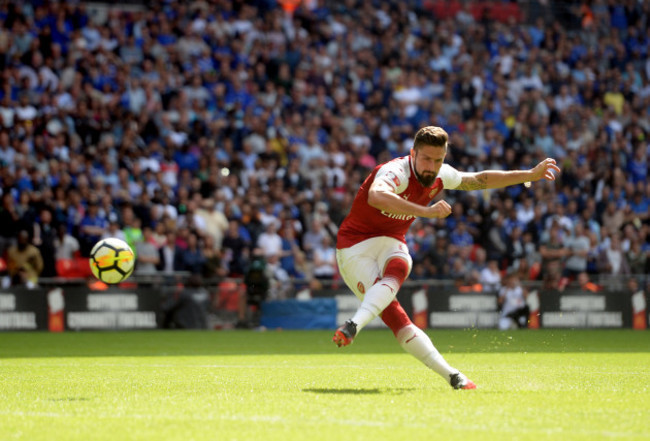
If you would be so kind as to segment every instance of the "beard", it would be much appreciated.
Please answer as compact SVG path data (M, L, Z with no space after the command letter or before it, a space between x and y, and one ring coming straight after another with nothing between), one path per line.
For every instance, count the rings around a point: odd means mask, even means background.
M425 187L431 187L434 183L437 177L437 173L428 171L421 174L416 171L415 170L415 174L418 181Z

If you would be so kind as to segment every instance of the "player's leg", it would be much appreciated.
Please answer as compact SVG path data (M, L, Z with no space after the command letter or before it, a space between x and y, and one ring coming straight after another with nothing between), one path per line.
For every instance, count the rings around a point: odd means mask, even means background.
M352 318L339 328L335 333L333 340L338 346L345 346L351 343L357 333L379 314L395 297L399 289L409 273L412 265L412 261L405 244L396 239L388 237L375 237L345 249L337 250L337 261L340 273L346 283L362 302Z
M414 324L412 322L398 301L394 300L381 312L381 317L384 322L393 332L400 345L410 354L444 378L450 385L456 389L472 389L477 388L475 384L456 369L450 366L436 348L427 334Z
M383 277L377 279L376 281L365 293L361 304L351 319L349 320L336 331L333 340L338 346L346 346L351 343L357 333L382 312L394 299L398 291L408 274L410 267L409 262L400 257L393 257L387 262Z
M396 295L402 284L408 275L410 268L409 262L402 257L392 257L386 264L382 277L375 282L367 291L359 308L351 319L357 326L358 330L362 329L372 320L376 317L394 300Z
M381 270L380 276L366 292L359 308L351 320L361 329L385 309L395 298L401 286L408 276L412 267L412 260L406 245L397 239L386 237L378 237L366 241L369 245L368 251L376 260L377 265Z
M366 292L376 281L380 279L380 269L377 263L376 258L372 252L373 244L373 239L356 244L352 247L344 249L337 249L336 257L340 275L348 287L362 303ZM350 345L357 334L361 329L352 320L347 320L342 326L337 329L332 339L338 347Z

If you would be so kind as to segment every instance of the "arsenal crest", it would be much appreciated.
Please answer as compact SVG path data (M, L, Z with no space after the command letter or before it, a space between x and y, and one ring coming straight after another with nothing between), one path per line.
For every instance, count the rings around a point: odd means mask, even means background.
M429 198L432 199L442 190L442 182L440 178L437 178L434 184L430 193L429 194Z

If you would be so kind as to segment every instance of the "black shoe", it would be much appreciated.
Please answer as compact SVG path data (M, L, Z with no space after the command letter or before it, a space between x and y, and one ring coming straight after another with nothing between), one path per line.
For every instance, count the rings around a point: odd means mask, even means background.
M450 384L453 389L476 389L477 387L475 383L469 379L459 372L450 375Z

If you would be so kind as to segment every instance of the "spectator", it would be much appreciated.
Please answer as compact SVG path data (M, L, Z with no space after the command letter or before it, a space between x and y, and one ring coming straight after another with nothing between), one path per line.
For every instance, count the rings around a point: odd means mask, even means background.
M217 209L214 200L210 198L207 198L201 201L200 205L196 210L195 216L201 218L202 222L205 226L205 232L212 236L214 244L218 247L221 247L225 231L228 229L228 221L225 215Z
M629 210L626 216L626 221L633 223L646 222L650 217L650 198L646 198L641 191L635 191L629 206L628 205Z
M12 285L17 286L26 286L29 288L33 288L38 285L38 280L43 268L43 260L39 249L30 243L29 231L23 229L19 231L16 244L11 246L7 252L7 265L8 273Z
M323 202L317 202L314 207L313 219L319 222L322 226L325 231L332 237L336 237L338 231L338 227L333 221L330 216L329 210L327 204Z
M324 235L321 240L321 242L313 251L313 261L314 265L313 272L314 277L321 279L331 279L337 274L336 257L336 250L333 245L331 237L328 235Z
M315 249L322 244L323 238L325 236L328 234L324 228L322 222L318 219L312 219L310 226L303 236L302 244L304 250L307 254L307 256L313 258L313 254Z
M649 265L648 252L642 249L642 244L641 240L635 240L630 244L630 248L626 254L626 259L629 264L631 274L649 274Z
M3 255L5 250L10 246L17 235L20 223L19 221L20 217L16 208L15 202L11 193L12 192L6 192L2 194L2 207L0 207L0 225L4 226L0 230L0 255ZM3 137L0 133L0 139Z
M618 231L623 225L625 218L624 212L617 207L616 201L612 200L607 202L606 209L602 216L602 226L606 229L610 231Z
M287 298L292 290L291 280L289 274L282 268L279 255L270 255L266 261L266 274L268 275L270 282L270 286L267 294L268 298L275 300L283 300Z
M474 239L467 229L467 226L465 222L461 221L457 225L455 229L450 233L450 238L451 244L461 247L470 247L474 244Z
M577 282L581 291L590 292L597 292L602 288L591 281L589 277L588 273L583 271L577 275Z
M576 276L578 274L587 271L587 259L590 247L590 239L586 236L584 226L579 220L575 225L573 236L567 240L567 251L568 257L565 264L565 276L568 276L572 281Z
M122 230L126 241L132 249L137 254L137 244L143 240L143 236L141 226L141 221L135 214L133 208L129 206L124 206L122 213L122 218L123 226Z
M222 260L222 255L219 249L215 245L215 240L213 236L209 234L206 234L203 239L203 255L205 258L203 269L203 278L209 281L219 277L224 277L227 275L227 271L224 267Z
M166 234L167 228L163 220L159 221L161 222L156 223L152 235L152 243L155 245L156 249L159 249L166 244L167 239L166 238Z
M198 233L190 232L187 237L187 247L184 249L178 250L175 257L174 266L174 271L185 271L194 274L202 274L203 269L205 262L205 257L200 246Z
M171 275L181 264L179 261L181 257L182 250L177 247L176 241L177 237L175 232L169 231L166 235L165 244L158 249L159 259L157 270L166 275Z
M109 238L113 237L124 241L128 243L126 235L120 227L119 221L116 216L112 216L109 220L107 230L103 233L102 238Z
M84 257L88 257L92 248L102 237L106 231L108 224L107 220L99 216L99 209L97 201L93 199L88 202L88 210L84 217L82 218L79 231L81 252Z
M239 235L254 245L263 229L255 207L264 194L271 206L285 203L301 208L300 222L310 230L296 229L296 239L310 260L320 237L314 237L310 219L322 220L322 206L331 217L325 228L331 236L351 205L350 191L365 179L364 165L402 154L405 137L422 118L447 126L457 148L447 159L471 172L503 157L511 168L524 168L541 155L566 157L562 183L454 196L454 215L464 209L470 233L489 258L504 263L512 225L491 217L493 213L511 214L510 206L531 235L530 248L540 251L546 220L564 205L571 224L574 206L580 209L587 235L596 234L596 244L608 242L600 227L617 232L627 224L647 225L649 193L647 157L649 76L634 38L641 38L637 28L650 19L647 8L634 8L626 23L623 6L616 6L616 32L602 39L603 22L610 25L608 8L599 4L581 28L568 26L578 12L559 15L546 6L540 19L520 33L524 23L469 19L467 4L445 22L426 1L417 7L434 15L441 27L432 34L425 19L414 38L409 17L425 15L411 4L399 4L400 14L393 14L394 2L381 5L377 21L358 21L358 35L374 35L376 22L393 45L373 45L374 56L368 61L365 38L346 39L343 21L330 22L333 3L324 1L314 15L304 7L295 11L295 23L285 29L290 37L264 28L280 9L274 2L238 7L225 0L222 14L199 13L176 0L171 0L155 21L116 7L103 23L94 24L83 7L57 2L35 7L34 15L58 16L51 28L36 19L7 26L1 38L14 54L4 70L7 90L0 99L0 226L0 253L15 242L19 228L31 230L51 193L53 225L66 224L70 236L82 242L85 254L92 242L80 228L90 200L102 201L98 216L110 220L114 212L132 247L140 240L140 228L168 218L194 229L212 231L202 202L187 213L188 202L209 199L208 218L216 211L244 226ZM428 274L449 278L452 259L438 259L444 252L417 251ZM255 43L242 52L238 35L271 42L277 67ZM590 274L597 272L593 245L587 261ZM296 41L309 41L317 50L296 50ZM132 207L134 220L114 210L118 206ZM406 48L400 60L391 55L395 45ZM420 61L436 68L423 76ZM347 2L338 14L355 13ZM649 247L647 235L640 239L642 251ZM364 152L363 165L352 152ZM316 31L331 26L332 36ZM318 69L304 69L312 58ZM558 23L544 31L543 21Z
M507 250L508 248L507 256L508 256L507 260L510 265L516 267L518 266L520 260L525 260L526 253L524 239L522 235L522 230L520 226L515 226L510 233L507 239Z
M480 273L479 277L479 281L483 286L485 291L498 291L501 285L501 274L496 260L492 259L487 261L487 265Z
M228 268L228 275L231 277L236 277L243 276L248 263L249 251L250 246L249 242L240 235L240 224L235 220L230 220L229 223L227 232L225 234L222 245L224 252L225 263Z
M278 226L276 222L271 222L266 227L265 231L258 236L256 251L267 258L270 256L280 256L282 253L282 238L277 232Z
M561 228L558 222L554 220L547 234L544 235L540 249L540 254L542 258L542 273L558 272L562 273L565 258L567 254L567 250L564 245L565 232Z
M66 224L59 224L57 227L57 236L54 242L56 252L55 257L57 261L62 260L70 260L76 257L80 254L80 246L78 241L75 237L68 233Z
M505 330L515 328L526 328L529 314L529 309L526 302L526 298L527 294L522 287L516 273L508 273L505 278L503 286L499 289L498 300L500 309L499 330Z
M284 227L282 239L282 254L280 261L281 266L287 273L291 277L304 277L304 275L299 272L296 266L296 255L301 252L299 243L297 239L294 227L290 225Z
M525 232L522 237L522 244L524 251L525 260L527 261L529 266L532 268L541 264L541 256L536 246L531 233L529 232Z
M197 232L202 235L206 233L207 226L205 222L206 218L197 215L198 203L196 199L188 199L185 206L185 210L180 215L177 222L179 227L189 229ZM179 210L180 213L183 210Z
M609 245L604 247L599 254L598 264L599 272L614 275L626 275L630 274L630 268L626 256L621 247L621 240L618 233L613 233L610 238Z
M238 319L236 327L241 328L250 328L258 326L261 313L260 308L267 296L270 285L269 277L266 271L266 263L262 256L255 256L252 261L250 266L247 270L244 280L246 288L239 300Z
M160 262L160 258L159 251L154 243L153 234L153 229L149 226L145 226L142 230L143 236L143 240L136 243L136 260L135 275L152 275L157 273L157 267Z
M444 276L450 272L448 239L444 232L444 230L438 233L434 247L423 256L423 260L429 263L428 268L428 273L434 278L444 278Z
M410 276L412 280L419 281L426 280L430 278L430 274L428 272L426 265L422 262L415 262Z
M34 226L35 233L33 242L38 248L41 254L43 261L43 268L40 277L57 277L56 262L56 239L57 235L55 226L52 223L52 214L49 209L45 208L41 210L39 219L40 223L36 223Z
M459 252L457 257L453 259L450 270L449 275L452 279L457 280L464 280L468 279L474 275L474 273L479 274L476 278L478 281L480 278L480 273L474 270L472 262L469 259L469 248L461 248Z
M501 261L507 253L507 238L504 227L504 218L502 214L498 214L496 218L488 230L487 235L486 252L487 250L488 259L492 260Z

